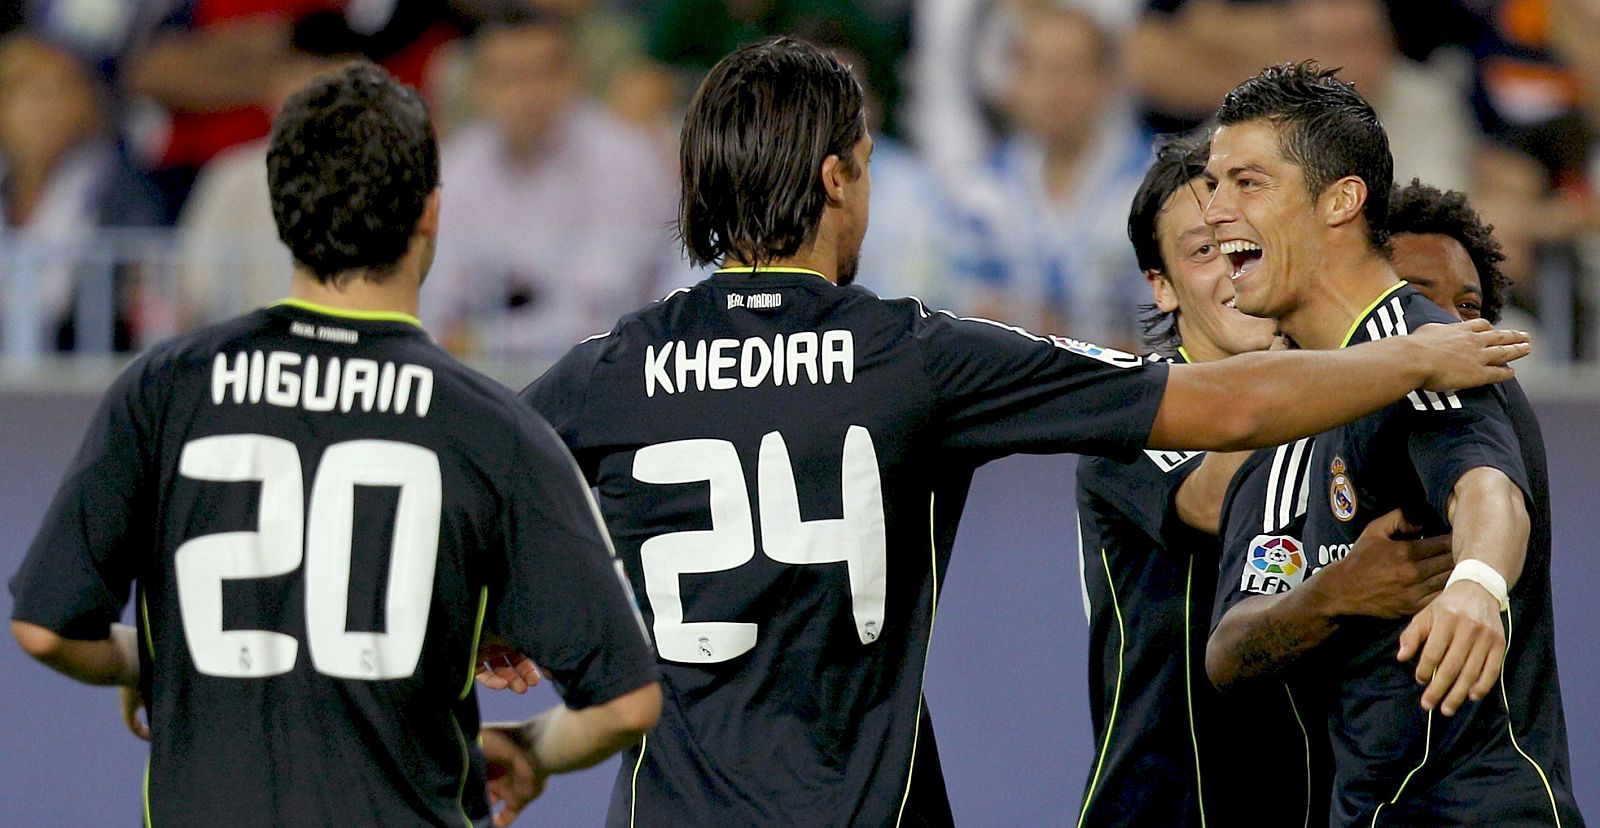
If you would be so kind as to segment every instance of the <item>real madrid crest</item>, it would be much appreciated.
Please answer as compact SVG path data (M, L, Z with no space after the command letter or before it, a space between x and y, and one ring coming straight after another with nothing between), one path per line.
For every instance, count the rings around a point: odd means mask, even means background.
M1333 514L1340 521L1347 522L1353 519L1357 510L1357 501L1356 494L1342 457L1335 456L1331 464L1330 507Z

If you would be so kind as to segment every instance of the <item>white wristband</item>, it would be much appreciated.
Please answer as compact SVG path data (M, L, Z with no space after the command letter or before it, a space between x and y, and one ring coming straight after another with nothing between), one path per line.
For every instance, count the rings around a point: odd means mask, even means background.
M1480 560L1468 558L1457 563L1447 582L1447 586L1463 580L1475 582L1485 589L1498 601L1500 611L1504 612L1510 609L1507 584L1503 576L1490 565Z

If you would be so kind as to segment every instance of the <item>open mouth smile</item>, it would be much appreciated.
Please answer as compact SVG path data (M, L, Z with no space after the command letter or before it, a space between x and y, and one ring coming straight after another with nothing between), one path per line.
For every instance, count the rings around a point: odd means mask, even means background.
M1221 243L1220 248L1222 253L1228 257L1232 268L1229 279L1236 281L1254 270L1258 265L1263 255L1263 251L1259 244L1243 240L1229 240Z

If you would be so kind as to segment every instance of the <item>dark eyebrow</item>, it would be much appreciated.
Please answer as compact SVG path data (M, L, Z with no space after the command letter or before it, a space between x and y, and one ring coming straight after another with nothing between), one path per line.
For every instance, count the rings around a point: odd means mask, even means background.
M1205 227L1201 227L1190 229L1180 233L1177 240L1181 243L1195 236L1204 236L1207 241L1212 241L1210 229Z
M1481 296L1482 292L1481 288L1478 285L1466 284L1461 287L1465 292Z
M1230 168L1227 173L1229 177L1234 177L1243 172L1252 172L1265 175L1267 172L1264 168L1256 164L1249 164Z

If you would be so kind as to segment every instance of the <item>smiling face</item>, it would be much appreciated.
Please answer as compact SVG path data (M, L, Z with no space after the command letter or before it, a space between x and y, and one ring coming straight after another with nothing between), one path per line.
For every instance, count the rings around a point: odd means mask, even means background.
M1397 233L1393 239L1392 263L1397 274L1412 284L1420 293L1462 321L1482 317L1482 287L1476 268L1468 252L1455 238L1439 233Z
M1299 308L1322 249L1320 223L1301 168L1282 156L1278 129L1267 120L1259 119L1216 129L1205 174L1214 187L1204 221L1214 229L1221 250L1228 261L1238 309L1252 316L1279 318Z
M1157 306L1165 312L1178 311L1178 327L1187 353L1199 362L1265 349L1273 343L1275 322L1246 315L1235 308L1235 290L1230 277L1232 264L1220 251L1213 229L1205 223L1202 206L1206 197L1201 180L1197 179L1171 194L1154 223L1166 273L1150 275Z

